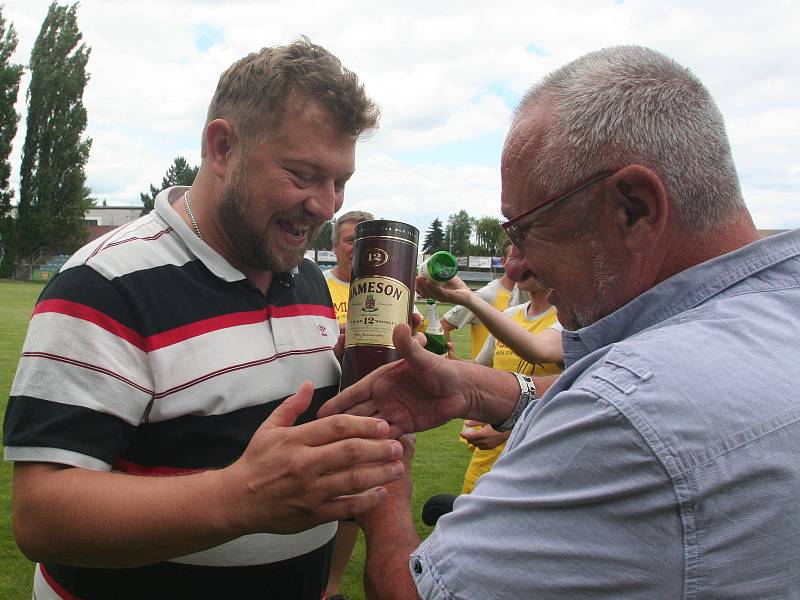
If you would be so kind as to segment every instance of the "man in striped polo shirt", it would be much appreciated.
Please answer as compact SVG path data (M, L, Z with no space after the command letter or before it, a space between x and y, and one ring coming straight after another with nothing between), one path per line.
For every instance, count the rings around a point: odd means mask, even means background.
M400 443L387 439L388 425L379 419L347 416L314 420L318 407L338 389L340 368L333 350L338 332L330 297L319 268L302 257L311 239L342 205L345 185L354 170L355 145L361 133L376 127L378 111L355 77L330 53L304 38L284 47L265 48L236 62L222 76L210 105L202 142L202 164L193 186L166 189L157 196L153 212L80 249L46 288L34 310L4 422L5 459L15 461L13 497L15 534L19 546L37 565L34 586L35 598L320 598L325 588L336 522L375 505L387 494L383 485L402 473Z

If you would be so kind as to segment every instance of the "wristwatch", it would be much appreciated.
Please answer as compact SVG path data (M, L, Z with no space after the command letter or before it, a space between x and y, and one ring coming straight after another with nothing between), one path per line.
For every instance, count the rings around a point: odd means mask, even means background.
M492 427L499 432L505 432L511 430L519 419L528 404L535 403L537 398L536 393L536 388L532 377L517 373L513 373L517 378L520 388L520 394L516 405L510 416L505 420L498 424L492 424Z

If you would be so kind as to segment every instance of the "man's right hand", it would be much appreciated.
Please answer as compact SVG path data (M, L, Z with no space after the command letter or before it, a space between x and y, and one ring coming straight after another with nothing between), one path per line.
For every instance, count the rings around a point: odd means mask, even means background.
M412 338L410 329L405 323L396 327L393 333L393 341L402 359L381 367L346 389L323 405L318 414L322 418L342 412L353 415L372 416L386 420L390 426L390 435L394 437L436 427L457 416L466 415L467 401L461 390L460 362L447 359L424 350L419 338Z
M235 529L240 533L295 533L322 523L346 519L373 507L387 495L383 485L402 477L403 472L403 448L397 440L386 439L390 432L387 422L377 418L346 415L336 415L294 427L293 423L309 406L313 392L312 384L305 382L296 393L282 402L255 433L242 457L229 467L220 471Z

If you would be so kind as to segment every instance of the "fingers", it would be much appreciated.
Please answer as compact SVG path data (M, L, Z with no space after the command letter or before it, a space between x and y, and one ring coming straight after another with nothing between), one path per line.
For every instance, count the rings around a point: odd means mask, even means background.
M327 522L345 520L366 512L376 506L387 497L388 493L385 487L379 486L365 491L359 494L338 497L331 500L317 512L321 519Z
M389 425L385 420L369 416L356 416L348 414L334 414L293 428L291 434L296 435L303 445L312 446L322 446L353 438L366 439L386 439L389 435Z
M305 381L301 385L297 392L283 400L273 411L261 427L262 428L288 427L292 426L298 417L309 407L314 391L313 384L309 381Z
M401 443L396 440L376 440L351 438L326 445L324 448L317 448L313 455L313 464L299 465L299 468L307 468L321 475L327 473L343 471L362 465L369 464L377 465L399 462L403 455L404 449ZM348 488L336 491L335 495L355 493L392 479L378 481L373 481L358 488ZM302 461L302 457L298 456L293 460Z
M332 499L344 496L349 496L362 493L367 490L389 484L402 476L405 471L404 464L398 456L397 460L380 464L356 465L349 468L320 475L317 485L322 490Z
M402 446L403 452L403 463L408 467L412 460L415 453L416 445L416 435L414 433L402 435L398 440Z

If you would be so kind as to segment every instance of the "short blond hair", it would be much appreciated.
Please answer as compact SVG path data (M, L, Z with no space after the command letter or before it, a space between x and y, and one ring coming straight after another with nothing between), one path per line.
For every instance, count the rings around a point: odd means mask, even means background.
M355 74L343 66L339 59L321 46L312 43L304 36L288 45L263 48L242 58L229 67L221 76L209 106L201 146L201 157L206 155L205 131L209 123L216 119L223 119L232 124L243 146L251 146L261 141L279 126L288 103L295 97L312 100L325 106L338 123L342 131L357 137L377 128L380 112L378 107L366 94L363 86Z
M356 224L374 219L374 217L371 213L363 211L350 211L345 213L335 220L331 233L331 240L334 247L337 243L339 238L341 226L346 223L350 223L351 222Z

